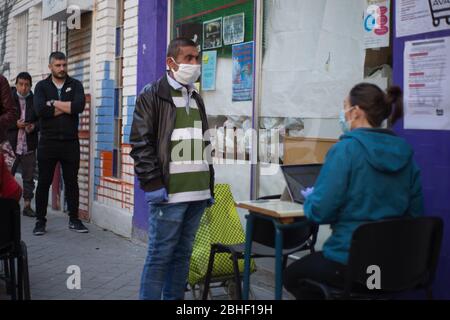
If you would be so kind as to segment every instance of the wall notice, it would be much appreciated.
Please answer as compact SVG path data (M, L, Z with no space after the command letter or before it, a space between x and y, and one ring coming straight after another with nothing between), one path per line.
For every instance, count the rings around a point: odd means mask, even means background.
M431 32L442 30L450 29L450 0L396 0L396 36L400 37Z
M232 100L233 102L242 101L251 101L253 98L253 49L254 42L248 42L241 44L235 45L232 47L232 51L233 71L232 75L233 83L233 91Z
M365 13L364 20L364 46L366 49L387 47L389 46L390 32L390 0L367 0L367 9Z
M417 41L405 42L404 63L404 86L405 118L404 125L405 129L442 130L450 130L450 37L446 37Z
M204 51L202 57L202 71L201 86L203 91L214 91L216 88L216 82L217 60L217 51Z

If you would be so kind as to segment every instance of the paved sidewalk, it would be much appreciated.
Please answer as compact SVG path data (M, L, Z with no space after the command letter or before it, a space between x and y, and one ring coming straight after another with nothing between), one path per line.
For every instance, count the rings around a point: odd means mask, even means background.
M86 224L91 233L86 234L78 234L68 229L68 218L59 213L49 211L47 227L47 234L41 237L36 237L31 234L36 220L22 216L22 237L28 246L29 266L32 300L134 300L138 298L140 277L146 254L146 245L142 243L128 240L91 224ZM258 272L252 276L253 292L258 300L273 299L273 274L260 268ZM66 283L70 275L66 273L68 267L73 265L81 267L81 290L68 290ZM227 297L222 289L217 289L212 293L216 299L226 299ZM8 299L5 295L2 281L0 281L0 299ZM194 299L189 291L186 295L187 300Z

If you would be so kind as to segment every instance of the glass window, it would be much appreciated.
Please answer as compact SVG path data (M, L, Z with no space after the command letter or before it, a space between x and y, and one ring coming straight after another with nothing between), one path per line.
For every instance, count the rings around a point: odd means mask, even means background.
M252 124L254 90L253 85L254 64L253 60L254 20L254 0L231 1L221 0L198 1L194 0L173 0L172 5L172 23L171 38L186 37L193 40L197 43L202 56L202 77L198 84L205 103L212 135L211 140L213 145L216 174L216 183L226 183L231 185L233 194L237 200L247 200L250 196L250 169L248 144L245 140L244 128L251 128Z
M391 28L390 9L381 7L390 1L372 0L319 0L315 1L297 0L264 0L262 80L261 100L259 124L267 133L260 134L260 146L266 146L265 158L261 161L285 164L322 163L328 150L340 137L341 131L338 119L345 97L353 86L362 81L378 84L382 89L386 89L392 78L392 50L389 37ZM279 194L283 192L285 185L281 170L269 170L266 175L262 168L259 173L259 195ZM377 32L377 39L369 39L375 28ZM374 20L374 14L379 14L379 19ZM375 22L381 23L378 27Z

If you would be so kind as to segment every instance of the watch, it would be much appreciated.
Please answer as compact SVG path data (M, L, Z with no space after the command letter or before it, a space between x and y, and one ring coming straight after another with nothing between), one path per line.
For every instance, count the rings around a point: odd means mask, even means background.
M55 100L51 100L50 103L51 107L54 107Z

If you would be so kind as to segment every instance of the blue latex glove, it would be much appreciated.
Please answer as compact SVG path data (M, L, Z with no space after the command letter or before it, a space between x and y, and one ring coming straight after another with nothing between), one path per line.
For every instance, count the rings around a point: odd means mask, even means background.
M146 192L145 195L145 197L148 203L152 204L156 204L169 201L168 200L168 196L167 191L165 188L161 188L161 189L150 192Z
M301 193L305 200L306 199L314 192L314 187L310 188L305 189L307 190L302 190Z
M207 201L207 206L208 208L212 207L215 203L215 201L214 197L212 197L208 200Z

